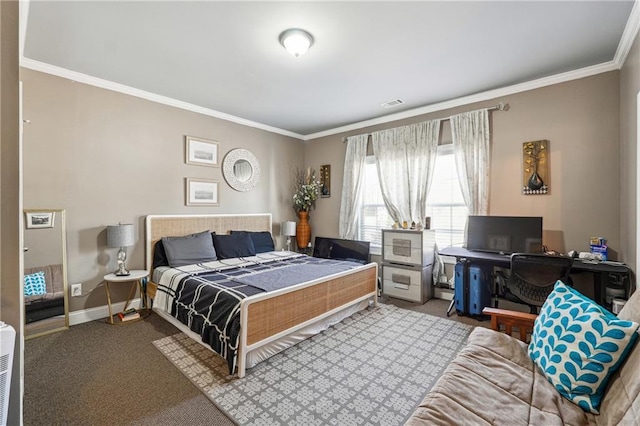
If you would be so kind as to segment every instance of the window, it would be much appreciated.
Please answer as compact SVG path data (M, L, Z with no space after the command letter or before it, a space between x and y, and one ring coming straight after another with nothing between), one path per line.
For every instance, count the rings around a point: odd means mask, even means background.
M371 242L371 251L378 254L381 253L382 244L381 241L381 228L389 228L393 221L387 212L383 199L380 188L375 160L374 156L367 156L365 166L362 191L362 207L358 223L359 228L358 235L360 240Z
M435 166L432 184L427 199L427 215L431 217L431 229L436 229L436 240L439 248L455 245L461 245L464 241L464 230L468 215L468 209L464 202L458 178L453 151L453 144L439 145Z
M433 180L427 199L427 216L431 216L431 229L436 229L436 240L439 247L447 247L453 245L461 245L464 241L464 229L468 214L468 209L464 203L457 175L452 144L439 145L436 159ZM381 253L381 229L389 227L393 222L385 207L380 189L374 156L368 156L365 165L362 194L362 205L358 225L358 239L371 242L372 253Z

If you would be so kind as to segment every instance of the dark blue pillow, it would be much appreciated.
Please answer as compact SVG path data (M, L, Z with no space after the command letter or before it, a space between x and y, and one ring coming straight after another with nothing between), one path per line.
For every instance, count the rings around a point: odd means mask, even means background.
M273 251L275 250L274 243L270 232L266 231L233 231L232 229L231 234L239 234L243 233L248 234L252 241L255 249L255 253L261 253Z
M213 234L212 236L215 249L218 259L224 259L240 257L253 256L257 253L252 240L247 233L239 233L237 232L229 235L223 235Z
M165 266L169 266L169 264L164 247L162 240L158 240L155 244L154 248L153 267L154 269L158 267Z

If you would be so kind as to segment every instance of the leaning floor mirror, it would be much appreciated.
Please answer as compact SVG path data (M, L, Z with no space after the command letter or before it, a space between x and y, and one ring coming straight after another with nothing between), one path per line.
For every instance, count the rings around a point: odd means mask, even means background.
M24 275L23 288L25 304L25 339L31 338L67 329L69 325L68 313L67 265L65 209L31 209L24 211Z

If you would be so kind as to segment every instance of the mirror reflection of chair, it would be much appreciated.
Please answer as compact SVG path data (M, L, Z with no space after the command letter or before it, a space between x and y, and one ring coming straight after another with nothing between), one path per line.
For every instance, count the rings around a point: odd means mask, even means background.
M498 296L513 302L528 305L531 313L537 313L552 290L556 281L560 280L567 285L571 285L569 274L574 259L566 256L554 256L542 254L514 253L510 259L510 271L508 275L502 273L498 273Z

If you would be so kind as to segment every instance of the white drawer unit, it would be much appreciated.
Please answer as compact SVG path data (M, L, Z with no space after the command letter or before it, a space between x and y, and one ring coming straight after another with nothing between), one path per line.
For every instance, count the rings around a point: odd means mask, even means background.
M383 267L383 291L388 296L411 301L421 301L423 297L422 293L423 287L422 283L423 279L422 274L422 269L417 269L401 268L387 265ZM432 268L424 268L429 270Z
M435 231L429 230L418 231L408 230L382 230L383 248L383 262L388 262L397 263L405 265L412 265L425 266L433 263L435 242Z
M431 230L416 231L412 230L382 230L383 249L382 258L383 292L387 296L421 303L425 303L429 299L433 297L432 274L432 266L434 258L435 236L435 231Z

